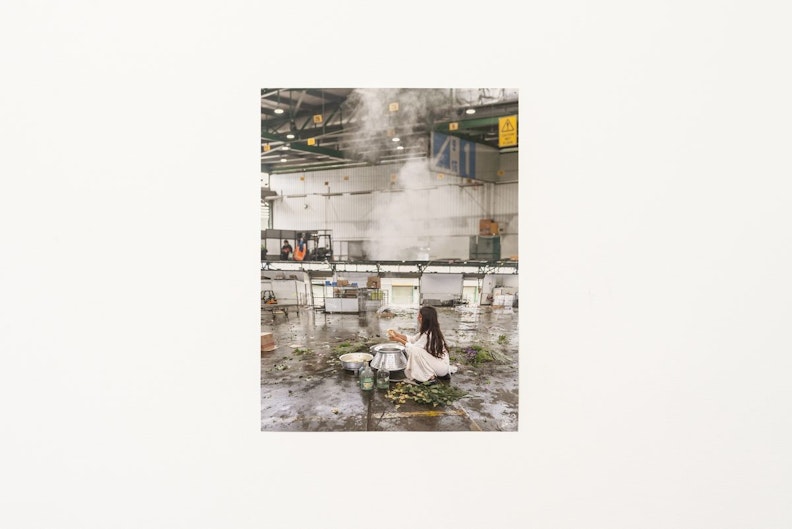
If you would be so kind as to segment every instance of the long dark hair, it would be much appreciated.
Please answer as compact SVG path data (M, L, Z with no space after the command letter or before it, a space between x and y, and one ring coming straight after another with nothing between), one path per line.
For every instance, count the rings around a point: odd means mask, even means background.
M427 343L426 350L433 356L438 358L442 357L443 353L448 350L443 334L440 330L436 308L429 306L423 306L419 311L422 318L420 329L420 334L426 334L427 338Z

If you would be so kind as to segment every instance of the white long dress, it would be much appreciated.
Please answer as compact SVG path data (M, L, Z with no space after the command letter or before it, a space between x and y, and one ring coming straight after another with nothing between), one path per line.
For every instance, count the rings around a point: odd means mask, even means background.
M432 355L426 350L428 340L426 335L420 333L407 338L407 342L405 345L405 351L407 358L407 365L405 368L405 376L419 382L424 382L435 376L445 376L449 373L449 369L450 362L448 352L444 351L442 356L439 358Z

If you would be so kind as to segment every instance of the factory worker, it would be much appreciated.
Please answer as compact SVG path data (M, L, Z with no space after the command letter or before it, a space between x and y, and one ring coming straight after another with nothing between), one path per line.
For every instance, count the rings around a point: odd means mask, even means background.
M307 243L304 237L301 235L297 241L297 247L294 253L294 261L303 261L306 255L307 251Z
M288 260L290 255L293 251L293 249L288 240L284 240L283 242L283 246L281 248L281 260Z
M391 341L395 341L404 345L407 358L407 365L405 369L405 376L417 382L435 381L439 377L447 377L450 372L449 350L439 326L437 311L434 307L424 306L419 311L417 318L419 333L409 337L392 329L388 329L388 336Z

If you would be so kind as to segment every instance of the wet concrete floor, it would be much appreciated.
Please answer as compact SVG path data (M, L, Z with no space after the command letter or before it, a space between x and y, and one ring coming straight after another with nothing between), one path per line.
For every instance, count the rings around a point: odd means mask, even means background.
M437 307L441 327L452 351L451 361L457 368L450 381L438 382L460 390L467 395L449 404L435 407L410 400L400 404L386 397L386 390L363 391L358 386L356 373L342 368L338 358L344 343L367 348L373 344L387 342L386 333L389 327L408 334L417 332L417 309L394 309L384 314L369 312L357 314L328 314L312 308L292 308L285 314L277 310L262 312L261 332L272 332L277 346L273 352L261 352L261 431L518 431L518 309L458 306L454 307ZM467 355L457 349L476 345L492 352L496 360L475 365L468 362ZM400 383L390 382L391 390Z

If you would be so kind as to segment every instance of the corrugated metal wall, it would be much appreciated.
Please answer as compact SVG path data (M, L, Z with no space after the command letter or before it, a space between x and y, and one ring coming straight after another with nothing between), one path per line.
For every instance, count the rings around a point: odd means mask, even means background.
M503 258L517 254L517 234L518 196L516 167L517 153L501 156L501 172L496 183L486 183L480 186L469 185L476 182L448 175L441 177L429 170L425 161L402 165L388 165L270 176L270 188L281 197L273 202L273 229L330 229L335 243L346 241L363 241L366 256L371 259L418 259L421 252L428 251L430 258L468 258L469 237L478 234L479 219L494 218L503 228L501 244ZM336 255L344 251L336 243L334 250Z

